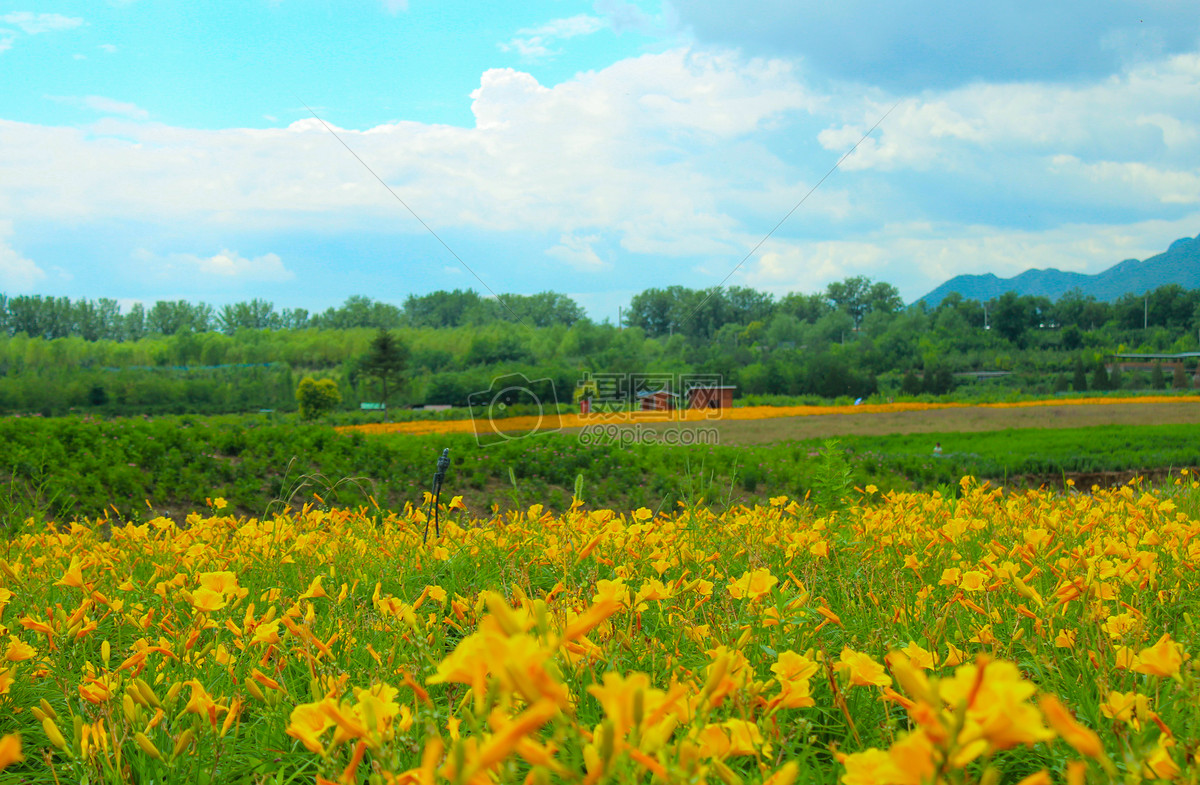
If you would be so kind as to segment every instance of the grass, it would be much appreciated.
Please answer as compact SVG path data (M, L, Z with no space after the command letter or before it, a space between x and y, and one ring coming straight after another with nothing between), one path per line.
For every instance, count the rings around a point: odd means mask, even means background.
M672 509L680 502L722 510L739 503L763 502L780 493L801 497L815 490L826 465L819 457L825 437L792 442L782 438L792 423L891 422L895 414L791 418L787 420L704 423L733 443L682 447L651 443L581 443L578 436L564 432L501 440L482 446L468 434L414 436L339 434L326 426L254 417L182 417L108 421L79 418L0 420L0 443L5 444L7 464L0 465L0 512L10 533L29 520L66 520L73 516L143 521L164 515L182 523L192 511L210 509L210 499L224 498L234 513L259 516L315 502L319 505L386 509L421 503L442 448L451 448L452 465L446 479L445 498L461 495L468 510L477 515L527 507L534 499L558 512L569 508L580 476L588 507ZM838 439L848 467L851 486L901 490L950 486L967 474L1001 483L1059 487L1070 477L1085 487L1123 482L1134 472L1158 476L1167 470L1200 465L1200 424L1099 426L1083 428L1027 428L998 431L934 431L917 434L841 434ZM918 413L922 424L970 424L977 411L957 409ZM775 426L776 441L738 441L736 428ZM1003 410L1012 421L1032 412L1047 419L1057 417L1053 408ZM1107 407L1071 407L1064 417ZM933 457L933 442L941 441L946 454ZM1167 414L1150 408L1142 417Z

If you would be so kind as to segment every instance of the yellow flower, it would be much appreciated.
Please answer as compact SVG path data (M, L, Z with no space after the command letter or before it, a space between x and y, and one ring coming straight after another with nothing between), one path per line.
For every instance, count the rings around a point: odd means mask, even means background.
M82 575L80 558L74 555L66 572L61 579L54 584L68 587L83 588L84 584Z
M1092 730L1080 724L1054 695L1044 695L1039 702L1040 708L1052 728L1071 746L1082 755L1098 759L1104 756L1104 748L1097 734Z
M756 724L740 719L731 719L719 724L709 724L702 729L698 739L702 756L721 759L732 756L770 754L770 745L765 743Z
M323 576L319 575L313 578L305 592L298 598L298 601L320 598L328 596L322 585Z
M322 708L323 701L297 705L291 713L289 725L286 730L287 735L297 739L311 752L317 754L324 754L324 745L319 737L333 724Z
M903 737L887 751L871 748L859 753L838 755L839 760L847 769L842 778L843 785L919 785L933 781L937 766L934 747L928 736L919 730Z
M278 629L280 625L280 621L276 620L264 624L260 624L255 630L251 642L253 644L270 644L279 643L281 639L278 634Z
M193 606L197 611L206 612L213 612L227 607L227 600L224 594L205 587L201 587L191 593L191 602Z
M810 678L818 671L818 665L807 657L790 651L784 651L779 654L777 663L772 665L771 669L775 674L780 687L780 693L774 701L783 708L800 708L816 705L811 696Z
M959 666L952 678L941 680L938 691L948 706L955 710L965 707L969 727L964 732L968 741L973 737L985 739L992 750L1006 749L1019 744L1028 744L1053 738L1053 733L1043 725L1041 713L1027 701L1036 691L1036 686L1023 678L1015 664L1004 661L993 661L981 656L976 663Z
M651 578L645 581L635 597L635 604L638 610L644 610L647 606L643 603L646 601L657 601L670 598L673 594L670 588L663 584L660 580Z
M910 643L898 652L906 657L910 665L915 668L922 670L928 670L937 666L937 658L935 654L925 649L914 642L908 642Z
M624 581L620 578L616 580L601 579L596 582L596 591L592 599L593 604L609 598L623 608L628 608L630 604L630 592Z
M12 733L0 738L0 769L4 769L14 763L24 762L25 758L22 752L22 743L20 733Z
M1172 758L1168 750L1175 743L1163 734L1159 738L1155 749L1151 756L1144 761L1144 777L1162 780L1173 780L1181 774L1181 770L1179 766Z
M973 570L965 572L961 576L960 586L964 591L975 592L983 590L986 586L987 575L980 571Z
M1143 649L1138 655L1133 670L1137 672L1166 678L1170 678L1178 676L1183 659L1180 645L1173 642L1168 633L1164 634L1154 646Z
M751 600L757 600L769 594L774 586L778 583L778 579L767 569L761 568L753 571L747 571L737 580L729 584L728 588L731 596L736 599L747 598Z
M10 642L5 652L4 660L8 662L18 662L30 659L35 656L36 650L15 636L10 636Z
M849 671L851 684L859 686L890 686L892 681L885 671L883 666L864 653L856 652L848 647L844 647L834 668L839 671Z
M1149 700L1146 696L1134 692L1124 693L1117 691L1110 691L1106 701L1101 704L1101 713L1106 717L1129 724L1136 730L1140 730L1141 726L1140 720L1152 716Z
M961 578L961 572L959 568L945 568L939 581L939 585L943 585L956 586L959 582Z
M203 572L197 577L201 587L223 595L237 592L239 588L238 581L236 574L230 571Z

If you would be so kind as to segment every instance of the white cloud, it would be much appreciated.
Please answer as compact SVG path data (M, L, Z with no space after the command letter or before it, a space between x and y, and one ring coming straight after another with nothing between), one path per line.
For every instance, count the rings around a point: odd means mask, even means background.
M408 11L408 0L383 0L383 8L389 13L394 15L402 11Z
M400 121L363 130L336 129L343 140L433 228L560 237L545 253L580 270L660 286L673 264L704 273L685 282L698 288L718 282L895 100L855 86L812 83L800 63L745 58L734 52L679 49L636 57L547 86L520 69L489 69L472 95L473 128ZM1200 232L1200 103L1200 57L1182 55L1140 65L1112 78L1084 84L982 84L906 96L886 121L730 282L779 290L817 290L830 280L859 273L895 282L910 300L960 271L1013 274L1038 265L1097 271L1124 257L1153 254L1178 237ZM311 117L280 128L188 129L147 122L145 109L104 98L110 117L83 128L39 126L0 120L0 216L58 221L133 220L214 231L426 231ZM220 255L175 259L179 270L210 280L245 277L253 267L287 274L282 262ZM630 270L627 254L659 256L663 263Z
M0 290L10 293L24 293L31 292L37 283L46 277L45 272L33 261L23 256L9 245L7 239L12 235L12 225L10 221L0 220Z
M56 13L36 13L26 12L15 12L0 16L0 22L14 25L27 34L32 35L48 32L66 30L81 26L85 20L81 18L69 17Z
M863 239L805 243L772 241L730 281L781 294L790 291L821 291L829 282L857 274L897 284L907 302L914 300L955 275L993 273L1000 277L1011 277L1030 269L1055 269L1094 275L1127 258L1143 259L1162 252L1174 239L1197 234L1200 218L1199 211L1174 221L1153 220L1124 224L1067 224L1040 231L1020 231L996 226L913 223L887 226Z
M0 53L3 53L11 48L16 36L15 31L0 29Z
M594 271L608 267L594 250L593 245L601 241L601 237L596 234L581 236L573 234L563 234L560 238L559 244L546 250L546 254L577 269Z
M118 47L113 44L106 43L104 44L100 44L97 48L109 54L117 53Z
M340 136L432 226L586 235L611 231L630 248L686 253L705 247L725 253L719 235L736 225L719 202L731 196L725 185L747 186L747 171L761 171L768 183L787 176L789 167L747 137L814 103L783 64L679 50L623 61L601 72L590 72L553 87L541 86L531 75L511 70L486 71L472 99L477 126L468 128L400 122L363 131L339 130ZM0 214L66 220L121 218L168 222L197 221L247 229L326 226L357 227L385 225L423 232L315 119L300 120L285 128L208 130L181 128L109 118L85 128L49 127L0 120ZM705 150L731 142L745 145L711 158ZM722 169L738 172L733 182Z
M134 255L134 259L140 263L145 271L156 278L175 281L183 279L195 285L207 285L210 289L243 282L266 283L289 281L295 277L293 272L285 267L278 254L270 253L252 258L246 258L236 252L225 249L209 257L186 253L174 253L162 257L140 248Z
M103 114L117 115L140 120L148 119L149 113L134 104L100 96L85 96L81 102L86 107Z
M102 96L62 96L46 95L45 98L55 102L88 109L104 115L124 117L136 120L145 120L149 118L149 112L130 102L125 102ZM76 55L76 59L83 59L83 55Z
M503 51L516 51L523 59L532 60L544 58L560 53L550 48L555 41L595 33L608 27L604 18L584 14L579 14L572 17L557 19L535 27L518 30L516 35L506 43L500 43L499 48Z

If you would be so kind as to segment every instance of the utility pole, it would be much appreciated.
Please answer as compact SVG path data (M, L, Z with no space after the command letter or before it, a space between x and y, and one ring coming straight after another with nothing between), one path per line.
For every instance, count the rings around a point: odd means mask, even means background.
M1148 295L1146 295L1144 302L1144 323L1143 328L1145 331L1148 327Z
M618 331L621 331L622 327L622 308L620 305L618 308Z

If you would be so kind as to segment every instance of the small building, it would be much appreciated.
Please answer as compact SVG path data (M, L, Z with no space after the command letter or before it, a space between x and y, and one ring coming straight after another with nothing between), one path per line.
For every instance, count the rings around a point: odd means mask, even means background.
M656 391L646 391L638 393L640 411L670 411L677 408L677 395L666 390L660 390Z
M735 386L722 386L718 385L706 386L697 385L687 389L687 395L688 409L730 409L734 406L732 400Z

